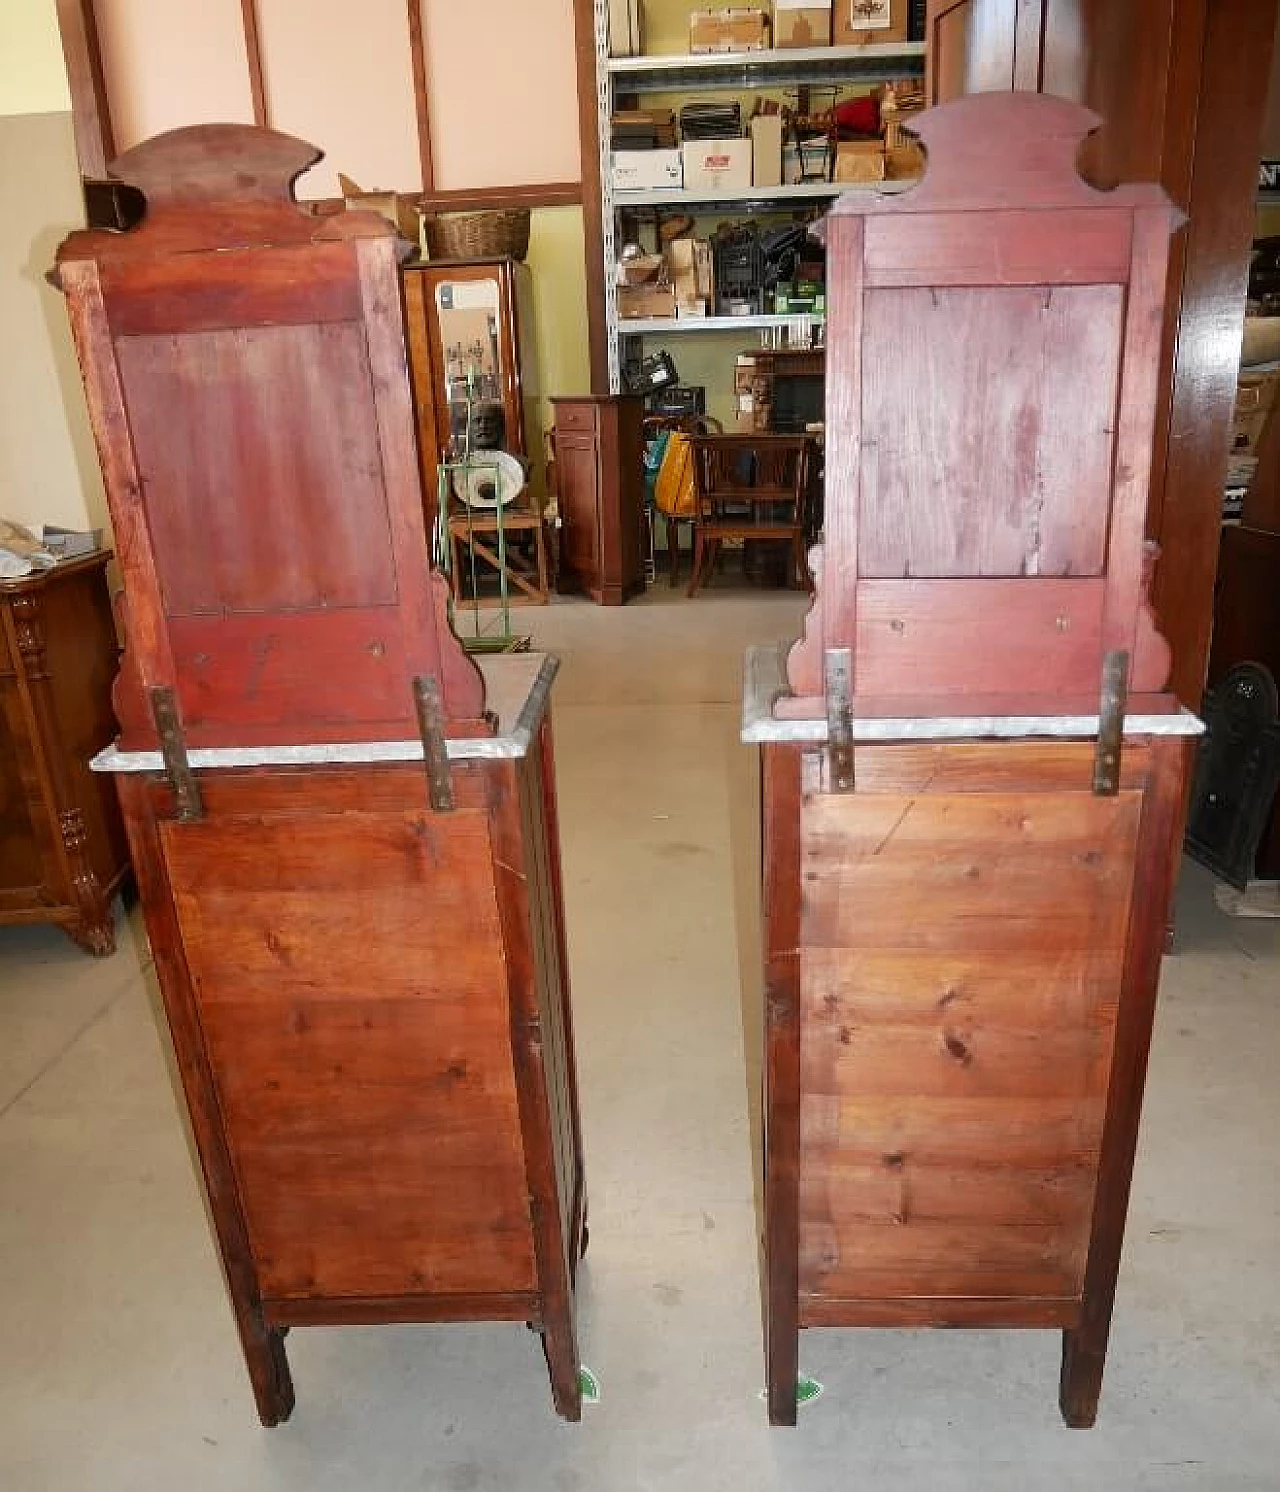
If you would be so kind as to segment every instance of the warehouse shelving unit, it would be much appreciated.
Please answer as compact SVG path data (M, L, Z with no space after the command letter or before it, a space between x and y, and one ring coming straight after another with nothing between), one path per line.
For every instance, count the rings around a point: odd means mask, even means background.
M609 126L617 93L664 93L724 91L849 83L875 83L924 74L925 43L870 44L866 46L768 50L747 53L687 54L610 57L607 2L598 0L595 6L598 116L605 306L611 392L620 392L625 338L736 332L776 334L778 327L801 333L820 323L821 318L783 315L619 320L617 304L617 214L631 207L666 207L716 211L728 208L745 217L833 200L848 191L890 192L908 189L910 182L887 182L865 187L823 182L710 194L670 188L614 193Z

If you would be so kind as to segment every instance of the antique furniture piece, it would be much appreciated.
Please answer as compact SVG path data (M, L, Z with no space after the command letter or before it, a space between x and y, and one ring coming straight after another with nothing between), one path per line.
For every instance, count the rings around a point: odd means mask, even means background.
M1073 163L1096 118L1078 106L1040 95L995 94L956 101L919 118L930 164L920 186L902 196L846 195L826 221L831 286L826 541L813 555L817 591L804 637L787 656L757 649L749 663L744 739L763 743L767 1021L765 1123L768 1400L773 1423L795 1423L799 1328L841 1325L1062 1328L1061 1408L1068 1425L1089 1426L1096 1413L1121 1248L1194 721L1165 690L1170 658L1149 616L1143 535L1167 260L1178 217L1159 188L1136 185L1101 194L1080 181Z
M697 513L694 530L694 553L688 595L694 597L712 569L724 540L740 542L744 547L761 542L788 544L790 577L801 587L808 583L805 559L806 497L808 491L810 443L806 437L785 435L700 436L692 442L693 466Z
M533 655L492 660L482 676L450 628L445 578L429 568L393 229L361 211L319 220L295 207L289 184L319 153L289 136L242 126L209 126L167 133L121 156L113 174L145 192L149 212L131 233L73 233L58 256L125 575L126 653L115 693L122 737L97 765L116 774L164 1001L249 1375L264 1424L283 1421L294 1401L283 1338L289 1326L473 1320L528 1321L541 1334L557 1410L577 1419L580 1397L572 1292L585 1214L562 911L548 694L555 661Z
M643 591L643 400L637 396L554 398L555 442L560 517L562 525L559 588L563 591L583 591L601 605L621 605Z
M1222 528L1205 712L1209 732L1198 758L1188 829L1188 851L1242 891L1253 881L1280 881L1280 607L1280 420L1270 417L1259 443L1257 470L1245 497L1240 523Z
M115 951L112 900L129 867L127 843L113 789L90 771L89 761L116 733L109 695L119 653L105 573L110 554L102 551L17 580L0 581L0 924L53 922L86 951L102 956Z
M425 465L432 450L445 451L457 429L468 396L500 406L502 427L497 446L518 456L528 465L535 512L541 510L543 487L537 406L540 394L535 338L531 271L527 265L511 258L409 262L403 269L406 324L421 446ZM434 463L425 471L427 491L434 498Z

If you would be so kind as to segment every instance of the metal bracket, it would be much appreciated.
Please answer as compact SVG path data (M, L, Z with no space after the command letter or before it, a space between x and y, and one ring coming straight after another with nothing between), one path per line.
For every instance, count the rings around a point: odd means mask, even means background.
M435 812L448 812L456 808L444 728L444 717L438 681L432 674L414 677L413 689L428 781L430 804Z
M849 648L827 649L824 656L825 684L828 736L829 787L836 792L845 794L855 790L855 774L851 706L853 668L852 653Z
M185 824L203 820L204 810L198 782L190 765L174 688L167 686L152 686L149 691L152 713L168 778L177 803L177 820Z
M1103 665L1099 734L1095 752L1093 780L1093 793L1101 797L1118 795L1119 789L1130 658L1129 651L1114 651L1106 654Z

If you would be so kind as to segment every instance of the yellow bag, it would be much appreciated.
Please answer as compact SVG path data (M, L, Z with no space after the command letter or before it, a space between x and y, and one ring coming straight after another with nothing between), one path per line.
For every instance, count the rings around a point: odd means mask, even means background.
M670 436L655 486L654 499L658 511L669 518L691 518L696 516L696 502L692 442L687 434L673 432Z

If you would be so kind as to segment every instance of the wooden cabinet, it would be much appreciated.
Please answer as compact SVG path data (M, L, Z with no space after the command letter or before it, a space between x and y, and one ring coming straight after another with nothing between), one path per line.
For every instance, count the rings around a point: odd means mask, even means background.
M501 448L524 459L530 471L530 489L537 501L542 493L542 442L539 426L540 385L534 325L532 273L525 263L508 258L409 263L403 270L406 319L421 448L429 502L435 502L435 463L448 447L454 422L460 418L469 386L477 399L501 405L503 426Z
M555 398L555 443L561 534L560 589L584 591L602 605L621 605L644 589L641 528L643 519L643 401L636 396Z
M0 925L43 921L57 924L80 946L99 956L115 951L112 898L129 868L127 845L113 790L89 770L90 760L116 733L110 698L118 650L105 571L110 555L103 551L15 581L0 582Z
M920 117L930 172L910 195L844 198L827 220L830 301L826 523L805 635L788 654L756 649L749 668L745 739L762 744L766 950L765 1224L769 1407L774 1423L795 1423L799 1330L827 1326L1053 1327L1064 1331L1060 1409L1072 1427L1095 1420L1118 1270L1192 737L1201 729L1166 689L1170 661L1146 602L1153 556L1142 544L1168 254L1178 217L1157 187L1093 191L1076 176L1075 159L1093 118L1077 106L1031 93L960 99Z
M576 1420L581 1403L572 1288L585 1237L585 1208L561 892L549 703L555 660L531 654L492 659L482 675L450 628L445 577L429 568L393 230L380 217L356 212L321 221L295 207L289 185L317 154L299 140L246 126L177 130L126 153L114 172L147 195L148 215L131 233L75 233L60 248L57 276L67 297L124 570L127 647L117 693L122 738L95 763L118 779L159 981L244 1354L262 1422L279 1423L294 1406L283 1333L296 1326L475 1320L527 1322L540 1334L558 1412Z

